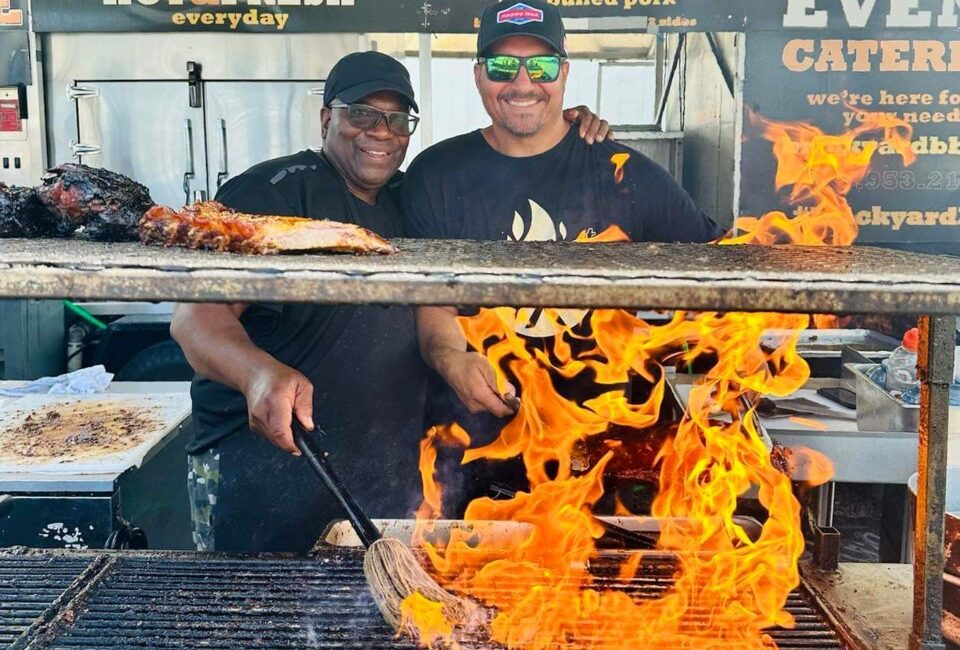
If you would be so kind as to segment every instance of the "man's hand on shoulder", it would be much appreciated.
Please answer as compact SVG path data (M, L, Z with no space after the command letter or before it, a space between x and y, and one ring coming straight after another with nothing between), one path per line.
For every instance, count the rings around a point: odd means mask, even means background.
M295 455L301 455L293 440L292 429L292 418L297 417L300 423L309 430L314 426L312 417L313 397L313 387L310 381L301 373L279 362L275 361L255 368L244 391L248 406L249 424L251 429L279 448Z
M614 134L610 131L608 122L602 119L585 106L581 105L576 107L564 110L563 116L566 121L572 124L578 124L580 137L590 144L597 142L603 142L605 139L614 140Z
M437 369L471 413L488 412L499 417L507 417L514 414L514 410L505 403L505 399L516 397L516 389L508 382L502 397L497 388L495 373L487 359L477 352L468 351L448 350L436 357Z

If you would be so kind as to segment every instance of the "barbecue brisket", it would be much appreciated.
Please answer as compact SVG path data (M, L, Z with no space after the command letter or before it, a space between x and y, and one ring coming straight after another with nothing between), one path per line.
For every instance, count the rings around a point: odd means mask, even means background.
M82 233L89 238L102 241L132 241L138 238L137 226L142 216L153 204L146 187L120 174L103 169L78 164L66 163L50 169L42 178L43 183L36 192L41 204L53 216L53 229L42 234L68 236L82 227Z
M35 189L26 187L10 186L0 183L0 237L36 237L51 233L54 228L53 218L43 207L40 203Z

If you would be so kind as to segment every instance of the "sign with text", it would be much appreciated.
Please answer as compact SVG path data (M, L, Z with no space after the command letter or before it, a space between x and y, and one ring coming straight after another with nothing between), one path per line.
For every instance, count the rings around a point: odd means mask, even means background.
M744 100L746 109L771 120L805 122L829 134L841 134L863 124L877 113L893 115L912 126L911 146L917 160L906 166L901 156L889 147L879 146L868 174L849 191L848 199L859 227L858 242L960 252L960 89L956 82L960 68L960 32L934 29L919 31L888 31L866 36L844 32L757 32L747 37ZM789 210L785 190L778 196L774 189L775 164L771 145L746 114L741 159L741 214L756 216L774 209ZM863 148L872 136L864 134L853 144Z
M490 0L33 0L34 26L39 32L145 32L168 31L282 32L403 32L466 33L476 31L478 18ZM547 0L559 8L571 31L742 31L784 29L869 29L956 28L960 14L960 0ZM13 20L16 10L1 6L14 0L0 0L0 19Z

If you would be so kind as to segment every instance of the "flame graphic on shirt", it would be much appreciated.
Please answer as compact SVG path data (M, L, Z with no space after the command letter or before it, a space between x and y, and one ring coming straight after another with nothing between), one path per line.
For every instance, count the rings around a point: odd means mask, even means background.
M561 221L555 222L548 212L534 200L529 199L531 219L528 227L519 211L515 211L511 233L506 239L516 241L562 241L567 239L567 226ZM531 337L549 337L555 334L552 320L544 314L543 310L538 308L521 308L517 310L515 331L519 334ZM589 311L580 309L561 309L556 311L561 322L570 327L579 324Z

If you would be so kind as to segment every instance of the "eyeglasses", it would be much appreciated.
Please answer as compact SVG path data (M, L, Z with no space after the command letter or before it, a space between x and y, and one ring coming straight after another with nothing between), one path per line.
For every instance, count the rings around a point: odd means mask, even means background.
M332 104L330 109L346 109L349 124L355 128L365 131L375 129L379 124L381 120L385 120L388 130L398 136L404 137L413 135L421 118L402 111L381 111L375 108L361 104Z
M525 57L521 57L509 55L497 55L488 57L479 57L478 62L485 64L487 78L494 82L510 82L517 78L521 67L525 68L531 81L538 83L549 83L558 80L563 58L557 55L540 55Z

